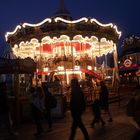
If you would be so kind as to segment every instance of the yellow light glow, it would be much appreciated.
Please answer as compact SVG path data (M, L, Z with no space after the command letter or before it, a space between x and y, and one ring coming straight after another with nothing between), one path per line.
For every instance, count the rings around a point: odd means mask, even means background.
M89 66L88 64L87 68L88 70L92 70L92 66Z
M110 27L115 29L117 34L119 35L119 39L121 35L121 32L118 31L117 26L112 24L112 23L107 24L103 24L101 23L97 20L93 18L90 20L91 23L94 22L103 27L107 27L110 26Z
M49 70L48 66L47 68L46 66L43 70L45 71L43 72L48 72Z
M7 32L5 35L6 42L8 40L8 36L14 34L16 32L17 32L18 29L21 29L21 25L17 25L14 31L10 32Z
M103 27L107 27L110 26L110 27L115 29L117 33L118 35L119 33L119 38L121 36L121 32L118 31L117 26L112 24L112 23L107 24L103 24L98 21L95 19L94 18L90 19L86 18L86 17L81 18L77 20L73 20L73 21L68 20L58 17L57 17L53 20L56 22L60 21L71 24L77 23L83 21L88 22L89 19L92 24L92 22L94 22ZM47 22L51 23L52 21L52 19L51 18L47 18L41 22L36 24L24 23L21 25L17 25L14 31L12 32L7 32L5 36L7 42L8 38L8 36L13 34L19 29L21 29L21 27L25 28L27 26L33 27L37 27L40 26L46 22Z
M107 24L103 24L101 23L97 20L93 18L91 19L90 20L91 23L94 22L103 27L109 27L107 26L113 27L113 24L111 23Z
M95 65L94 70L97 71L97 67Z
M82 35L77 35L73 37L73 40L70 40L70 37L66 35L62 35L58 38L56 37L50 38L50 36L47 36L43 38L41 43L40 42L39 44L39 40L35 38L33 38L29 41L23 42L25 41L23 41L19 43L19 46L15 45L14 44L13 50L14 54L19 57L24 58L29 57L34 58L35 56L38 57L40 56L40 51L38 50L37 52L36 48L40 48L40 46L42 43L42 45L47 43L51 45L53 49L52 55L47 53L48 52L41 52L42 56L47 57L54 57L56 53L57 54L61 52L61 46L59 47L55 47L55 43L62 42L64 42L64 49L66 54L71 54L71 51L74 51L73 52L73 56L79 58L84 53L90 54L89 55L90 57L94 56L98 56L109 53L113 52L113 50L116 50L116 43L115 45L111 39L111 41L106 39L107 38L101 38L99 42L98 37L92 36L90 38L86 36L87 37L82 37ZM73 50L72 50L71 49L71 43L73 42L77 42L83 46L88 43L91 47L83 52L77 52L74 47ZM65 43L66 42L68 43Z
M57 69L61 71L62 70L64 70L64 66L58 66Z
M83 21L87 22L88 20L88 19L84 17L85 18L81 18L77 20L72 21L68 20L58 17L57 16L54 20L56 21L54 22L62 21L66 23L71 23L69 24L77 23Z
M116 30L117 34L119 34L119 38L120 38L122 33L119 31L118 30L116 25L114 25L114 29Z
M40 26L46 22L52 23L50 22L53 21L49 18L46 18L46 19L39 23L35 24L23 23L22 27L23 25L24 29L26 26L35 27Z
M74 66L75 71L76 70L80 70L80 66Z
M81 76L82 72L79 70L74 71L70 70L65 70L67 71L58 71L57 74L66 74L64 73L69 74L80 74Z

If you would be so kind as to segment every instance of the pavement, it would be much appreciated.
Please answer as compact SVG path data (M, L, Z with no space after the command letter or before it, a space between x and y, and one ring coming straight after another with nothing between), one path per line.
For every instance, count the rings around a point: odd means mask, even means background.
M140 140L140 131L137 126L135 122L129 117L126 114L126 105L128 101L128 98L122 98L124 99L119 102L115 102L110 104L110 110L113 117L113 122L108 122L108 115L102 112L102 116L105 122L106 122L105 126L101 126L100 124L96 124L94 128L92 128L90 124L92 121L93 116L92 113L91 108L89 105L82 117L83 121L88 132L90 137L90 140ZM52 131L47 131L48 126L46 121L44 119L42 123L43 123L44 133L39 137L35 137L34 134L36 130L34 123L31 121L21 124L16 128L19 135L15 136L8 136L4 139L4 137L0 137L0 140L63 140L68 140L69 138L71 127L72 120L71 115L69 110L67 110L66 114L65 112L65 117L57 119L55 118L53 121L53 127ZM84 138L79 128L78 128L76 133L75 140L84 140ZM129 92L127 95L129 96Z
M104 119L106 123L103 127L99 124L95 125L95 127L93 128L91 128L90 124L92 120L92 112L90 107L88 107L82 117L83 119L83 121L87 129L91 140L134 140L134 138L138 132L137 126L136 125L131 119L127 117L125 113L125 109L127 101L126 100L122 100L124 101L121 101L120 106L119 106L118 102L110 104L110 110L112 114L113 118L113 122L108 122L108 115L104 113L102 113L103 119ZM34 123L32 121L24 123L17 127L17 132L18 130L19 135L11 137L7 137L6 139L9 140L68 140L70 134L70 130L72 121L71 118L70 111L67 111L64 118L54 119L54 122L52 131L48 132L47 129L48 126L44 119L43 123L43 127L45 131L43 135L39 137L35 137L34 134L36 130L35 127ZM78 127L77 132L75 138L75 140L84 140L83 136L79 128ZM135 139L136 140L140 140L140 136L139 138ZM2 138L0 138L0 140L5 140Z

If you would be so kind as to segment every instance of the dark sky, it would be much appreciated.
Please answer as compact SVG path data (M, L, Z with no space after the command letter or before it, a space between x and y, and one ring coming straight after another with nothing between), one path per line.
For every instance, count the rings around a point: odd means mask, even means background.
M121 40L126 36L130 34L132 34L136 35L140 37L140 7L139 9L140 4L140 0L65 0L65 7L70 11L72 16L74 19L78 19L82 17L88 17L95 18L102 23L108 23L112 22L112 23L116 24L119 30L122 31L122 36L120 40ZM59 0L0 0L0 47L5 46L5 41L4 34L9 31L13 31L17 25L24 22L33 23L38 23L45 19L46 18L53 16L53 15L58 8L59 6Z

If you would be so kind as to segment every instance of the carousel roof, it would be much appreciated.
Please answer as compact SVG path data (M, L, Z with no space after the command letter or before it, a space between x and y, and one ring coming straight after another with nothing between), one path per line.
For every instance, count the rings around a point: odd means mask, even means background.
M83 18L76 20L67 20L60 17L51 17L53 18L48 18L37 24L34 24L24 23L16 26L15 30L11 32L7 32L5 36L6 40L12 47L16 44L20 44L20 42L25 41L29 41L34 38L39 40L40 41L46 36L50 36L51 38L56 37L58 38L59 37L62 35L66 35L70 37L72 39L77 35L81 35L84 37L90 37L94 36L98 38L99 40L103 38L105 38L116 43L121 35L121 32L118 31L117 26L111 23L107 24L103 24L96 20L97 19L89 18Z

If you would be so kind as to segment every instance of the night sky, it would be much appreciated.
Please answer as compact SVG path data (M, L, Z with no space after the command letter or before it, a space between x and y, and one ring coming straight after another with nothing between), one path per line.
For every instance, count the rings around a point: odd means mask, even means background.
M106 24L111 22L117 25L119 31L122 31L122 36L120 40L120 42L128 35L134 34L135 35L140 37L140 7L139 9L140 4L140 0L65 0L65 7L70 11L71 15L75 20L80 18L83 17L88 17L95 18L100 22ZM29 23L38 23L45 19L46 18L52 17L56 11L59 7L59 0L0 0L0 47L4 47L6 45L4 36L6 32L13 31L18 24L26 22Z

